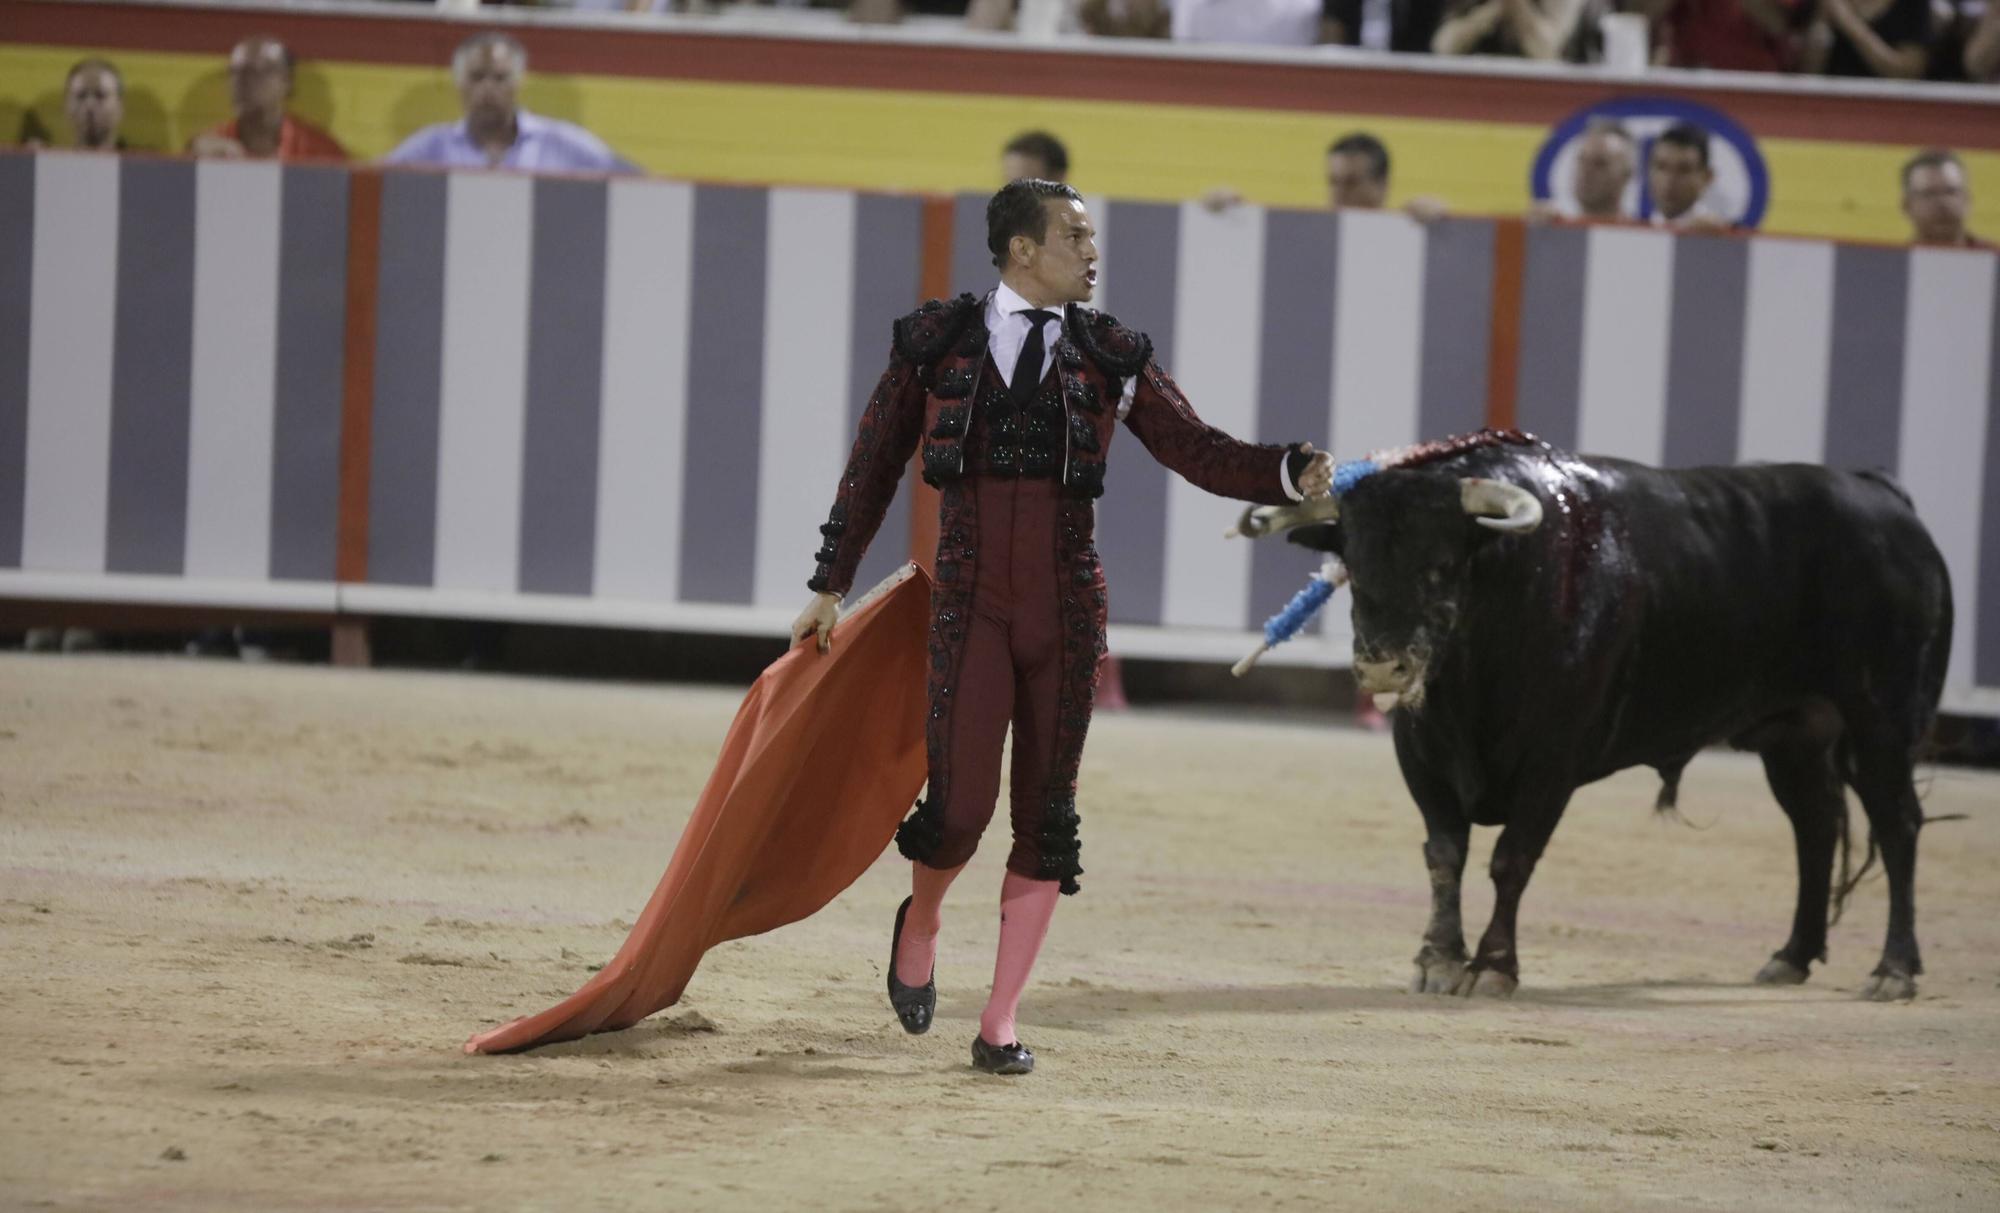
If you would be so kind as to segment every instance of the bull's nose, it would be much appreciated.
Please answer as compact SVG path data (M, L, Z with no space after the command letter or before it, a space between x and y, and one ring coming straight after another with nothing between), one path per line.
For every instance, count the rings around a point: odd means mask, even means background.
M1371 661L1357 659L1354 665L1354 672L1361 688L1369 693L1390 692L1400 692L1408 688L1411 678L1409 670L1403 660Z

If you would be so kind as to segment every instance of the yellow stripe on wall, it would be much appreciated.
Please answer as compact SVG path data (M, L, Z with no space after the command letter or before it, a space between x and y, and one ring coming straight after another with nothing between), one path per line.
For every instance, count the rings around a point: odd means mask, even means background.
M1302 208L1325 205L1322 151L1341 132L1366 128L1383 138L1393 151L1395 200L1432 194L1462 213L1516 214L1526 204L1530 164L1545 131L1525 125L1128 103L534 74L523 91L529 109L585 124L649 172L689 179L936 192L989 189L997 185L999 147L1013 134L1036 125L1057 131L1071 146L1074 184L1085 191L1132 199L1181 200L1227 184L1255 203ZM1908 235L1899 208L1897 170L1912 148L1773 138L1762 143L1774 186L1765 231L1895 241ZM296 110L329 130L357 157L378 157L422 125L457 117L456 96L445 69L321 62L301 68ZM223 57L123 52L114 56L128 84L126 138L136 146L177 151L195 133L229 117ZM11 139L29 109L64 143L60 85L79 52L71 48L0 46L0 138ZM1973 230L2000 234L2000 152L1965 153L1974 191Z

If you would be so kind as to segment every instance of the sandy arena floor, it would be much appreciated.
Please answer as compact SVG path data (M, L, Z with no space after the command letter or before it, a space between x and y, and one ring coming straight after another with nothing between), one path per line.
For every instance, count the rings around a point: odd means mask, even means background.
M1794 880L1791 836L1752 759L1709 755L1690 769L1681 802L1697 830L1652 817L1650 776L1628 775L1587 790L1572 807L1523 907L1523 989L1512 1002L1470 1004L1402 993L1428 904L1417 819L1382 736L1233 715L1142 712L1100 719L1085 766L1085 894L1064 903L1022 1017L1042 1070L1025 1080L993 1080L965 1065L992 956L1002 844L985 848L948 903L939 1024L926 1038L904 1037L882 995L882 959L907 870L891 855L815 920L712 953L683 1004L632 1030L511 1058L462 1057L467 1033L564 996L613 951L660 872L738 696L727 691L132 659L5 656L0 675L0 1207L168 1210L403 1209L863 1210L1377 1208L1994 1209L2000 1201L2000 778L1938 771L1929 811L1973 815L1925 834L1918 925L1930 971L1914 1005L1870 1006L1852 998L1880 951L1885 887L1871 880L1834 933L1831 962L1803 989L1756 989L1747 980L1787 933ZM1466 906L1475 933L1491 900L1482 874ZM1480 873L1494 833L1480 830L1473 866Z

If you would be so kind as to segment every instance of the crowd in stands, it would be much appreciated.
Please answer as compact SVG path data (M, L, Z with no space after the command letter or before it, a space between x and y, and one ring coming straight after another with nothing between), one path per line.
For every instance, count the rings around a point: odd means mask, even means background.
M909 15L960 17L971 27L999 30L1036 25L1038 8L1053 7L1056 27L1103 36L1289 46L1337 45L1400 53L1510 56L1548 61L1597 62L1605 56L1601 22L1606 16L1628 14L1644 20L1654 65L1725 70L1981 82L2000 80L2000 4L1987 0L851 0L843 6L854 21L898 21ZM639 7L672 7L663 0Z
M459 44L450 63L464 117L416 131L382 159L386 164L624 174L638 170L595 135L575 124L533 113L520 104L519 92L528 68L527 50L508 34L482 31ZM1546 221L1632 222L1630 184L1643 165L1651 211L1643 219L1655 225L1694 230L1725 230L1732 222L1704 205L1713 177L1710 133L1691 123L1681 122L1643 142L1615 119L1593 120L1575 142L1566 196L1537 201L1527 216ZM233 117L190 140L185 151L201 157L347 160L348 154L332 136L288 110L297 71L293 53L276 38L247 37L230 51L228 66ZM1909 159L1900 173L1901 204L1915 243L1992 247L1966 230L1970 196L1964 165L1950 151L1930 148ZM115 64L94 56L74 64L64 88L69 147L122 152L123 81ZM1324 158L1329 204L1332 208L1375 209L1387 204L1391 164L1390 149L1372 133L1354 132L1333 140ZM1032 130L1002 148L999 180L1033 176L1066 181L1070 167L1067 149L1054 134ZM1402 210L1425 223L1445 216L1447 207L1437 198L1415 197ZM1218 211L1243 202L1235 191L1223 185L1203 195L1202 203ZM34 146L56 142L47 131L31 125L22 140ZM1527 4L1532 0L1485 0L1489 3Z
M440 168L510 168L527 172L635 172L637 168L581 126L532 112L520 104L520 87L528 71L528 50L508 33L480 32L460 43L449 64L464 117L417 130L381 160L386 164L426 164ZM1703 205L1713 177L1708 131L1684 121L1643 142L1617 121L1598 117L1574 143L1567 197L1540 200L1528 208L1528 219L1627 222L1632 182L1643 157L1651 224L1696 230L1730 229L1730 220ZM235 44L227 61L232 118L189 139L185 151L198 157L344 161L349 155L335 138L289 110L297 63L281 40L256 35ZM1927 244L1986 244L1965 229L1970 196L1964 166L1950 151L1932 147L1902 167L1902 205L1913 240ZM124 119L124 81L110 60L87 57L73 65L63 88L69 140L57 140L30 119L21 142L115 151L129 149L119 129ZM1381 208L1388 199L1390 151L1373 133L1352 131L1326 149L1327 203L1336 208ZM1036 129L1002 147L1000 181L1030 176L1067 179L1071 156L1054 134ZM1442 30L1500 4L1531 6L1537 0L1486 0L1470 6L1456 0ZM1441 200L1419 196L1403 203L1411 217L1426 223L1447 214ZM1220 185L1201 200L1216 211L1243 201L1233 189ZM1737 0L1645 0L1665 11ZM1980 34L2000 53L2000 28L1989 14L1980 18ZM1329 4L1321 31L1339 34L1346 28ZM1871 59L1893 51L1863 43L1847 52ZM1787 0L1742 0L1745 9L1781 5ZM1396 13L1429 0L1390 0ZM1245 8L1275 7L1279 0L1253 0ZM1176 21L1195 0L1177 0ZM1147 0L1126 0L1126 17ZM1544 33L1509 35L1540 40Z

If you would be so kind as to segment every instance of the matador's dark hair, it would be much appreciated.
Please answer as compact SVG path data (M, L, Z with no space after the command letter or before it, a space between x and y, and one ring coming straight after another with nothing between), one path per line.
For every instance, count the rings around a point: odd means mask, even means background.
M1081 202L1081 196L1073 187L1060 183L1041 179L1025 178L1005 184L990 200L987 207L988 248L996 268L1005 268L1011 238L1025 235L1039 245L1044 241L1048 224L1046 202L1052 198Z

